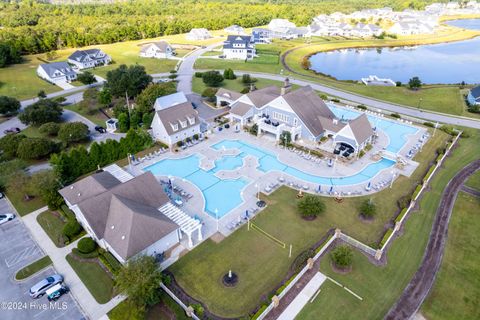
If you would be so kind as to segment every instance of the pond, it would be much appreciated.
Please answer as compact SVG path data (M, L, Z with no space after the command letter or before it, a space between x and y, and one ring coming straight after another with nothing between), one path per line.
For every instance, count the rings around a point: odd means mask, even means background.
M480 19L461 19L459 20L453 20L445 22L445 23L449 25L466 29L475 30L480 30Z
M480 83L480 37L469 40L414 47L374 48L347 49L316 53L310 57L311 69L317 72L331 76L339 80L351 80L358 81L362 78L371 75L375 75L381 78L388 78L405 83L414 76L418 76L424 83L431 84L443 83L441 84L459 83L463 81L467 83ZM480 19L468 21L462 21L462 27L466 28L467 24L472 27L476 25L480 27ZM449 23L461 23L455 21Z

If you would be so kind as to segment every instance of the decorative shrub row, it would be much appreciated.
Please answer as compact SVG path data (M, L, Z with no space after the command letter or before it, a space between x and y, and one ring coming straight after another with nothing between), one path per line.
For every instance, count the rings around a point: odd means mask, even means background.
M422 188L422 184L421 184L417 186L413 194L412 195L412 199L416 199L416 198L420 192L421 188Z
M87 259L91 259L95 258L99 256L99 254L98 250L94 250L93 252L87 253L83 253L77 248L73 248L72 251L73 254L79 258Z
M407 209L409 208L405 208L401 210L400 214L396 217L395 221L396 223L402 220L406 213L407 213Z
M110 252L106 251L102 251L99 256L99 258L103 264L107 267L112 274L117 275L120 270L122 266L121 264Z
M255 320L258 319L259 316L267 309L268 305L264 304L265 305L262 305L258 311L251 317L251 320Z
M436 167L437 166L431 166L427 172L423 179L423 183L424 183L429 179L433 172Z
M379 245L379 248L382 248L385 244L393 232L393 229L391 228L389 228L384 235Z

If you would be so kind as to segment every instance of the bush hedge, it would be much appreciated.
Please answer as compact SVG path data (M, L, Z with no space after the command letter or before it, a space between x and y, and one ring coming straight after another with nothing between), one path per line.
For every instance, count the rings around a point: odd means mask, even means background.
M100 253L99 258L102 262L112 274L116 275L120 270L122 266L120 262L109 252L107 251L102 251L104 252Z
M417 195L419 194L422 187L421 183L420 185L418 185L415 189L414 193L412 195L412 199L416 199Z
M405 215L407 212L407 208L405 208L401 210L400 214L396 217L395 222L399 222Z
M97 245L95 241L90 237L81 238L77 245L78 250L82 253L87 254L93 252L97 247Z
M77 235L82 231L82 228L80 224L75 220L71 220L67 222L63 228L62 232L64 236L66 236L69 240L73 238Z
M258 311L251 317L251 320L255 320L258 319L259 316L267 309L268 305L264 304L265 305L262 305Z
M382 248L389 238L393 232L393 229L391 228L389 228L384 235L379 245L379 248Z
M86 259L91 259L95 258L99 256L99 254L98 250L95 250L89 253L83 253L78 250L78 248L73 248L72 251L73 254L79 258Z

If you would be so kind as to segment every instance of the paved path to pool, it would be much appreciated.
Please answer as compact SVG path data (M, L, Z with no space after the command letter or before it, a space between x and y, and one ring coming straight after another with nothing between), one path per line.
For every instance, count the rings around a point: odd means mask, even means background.
M325 275L319 272L317 272L296 297L280 315L276 320L291 320L295 318L298 314L304 307L314 296L326 279L327 279Z

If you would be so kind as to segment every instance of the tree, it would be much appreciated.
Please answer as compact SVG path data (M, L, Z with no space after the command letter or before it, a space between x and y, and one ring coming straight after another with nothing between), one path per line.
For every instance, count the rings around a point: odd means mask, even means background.
M418 76L414 76L416 77L411 78L408 83L409 88L413 90L418 90L422 85L422 83Z
M100 97L100 93L97 89L93 88L88 88L90 89L85 90L83 94L83 100L79 103L79 107L83 109L89 114L95 114L102 106L99 102Z
M282 146L288 146L291 142L291 133L288 131L283 131L280 135L279 139Z
M16 99L12 97L2 96L0 96L0 114L7 116L13 115L17 113L21 106L19 101Z
M208 71L203 73L202 78L203 82L208 86L212 87L216 87L220 85L223 81L224 79L222 75L217 71Z
M44 90L40 90L37 94L37 97L41 99L43 99L47 97L47 96Z
M216 97L217 89L208 87L202 92L202 97L206 97L208 101L213 102L217 101L216 100Z
M162 275L154 257L144 255L132 259L121 269L116 277L116 288L118 292L129 297L129 300L139 309L144 310L146 306L158 303L160 298L159 293L159 289L162 279Z
M251 74L243 74L242 77L242 83L246 84L250 84L254 82L255 82L251 76L249 75Z
M45 157L55 150L55 143L47 139L43 138L31 138L27 137L27 138L21 140L18 145L17 152L18 157L25 160L32 159L40 159Z
M49 209L54 210L60 208L64 201L60 194L56 191L62 187L58 179L53 170L43 170L36 173L32 174L30 181L31 188L36 191L42 199L48 205Z
M77 221L78 220L69 220L64 226L62 232L64 236L71 240L76 236L82 231L82 227L81 226Z
M125 132L129 130L130 124L129 118L127 113L121 113L118 117L118 123L119 131L121 132Z
M331 257L332 261L336 267L343 269L347 268L352 265L353 256L353 252L352 250L349 246L343 245L335 248L331 253Z
M143 113L147 113L153 110L153 107L156 100L159 97L172 94L176 92L176 87L175 83L171 82L164 83L160 83L150 84L140 93L136 99L136 110L143 114Z
M142 117L143 127L144 128L149 129L153 120L154 114L155 113L151 112L149 113L144 113Z
M31 190L29 183L29 178L25 171L17 171L10 175L7 182L7 189L12 192L19 194L23 194L23 199L28 200L32 197Z
M223 75L224 79L233 80L237 78L235 74L234 75L234 71L230 68L226 68L228 69L225 69Z
M100 91L98 95L98 102L103 106L107 106L111 104L112 100L112 96L110 92L107 88L102 88L104 89Z
M26 136L22 134L8 134L1 138L0 139L0 149L3 153L3 154L7 159L11 159L16 157L17 155L18 146L23 139L26 139Z
M88 71L84 71L83 73L78 74L77 79L77 80L86 85L91 84L97 82L96 78L95 77L92 73Z
M39 128L39 132L45 135L52 136L57 136L58 132L60 128L60 124L55 122L46 122L48 123L42 124Z
M298 201L297 207L301 215L307 218L314 218L319 215L323 213L325 209L325 205L322 201L320 197L307 194L303 198Z
M39 126L45 123L50 122L60 122L63 110L59 104L51 100L47 99L43 99L25 108L24 111L18 117L21 122L27 125Z
M125 97L126 93L130 97L135 97L151 83L152 79L146 72L144 66L138 65L132 65L128 67L125 65L120 65L117 69L107 72L107 80L106 87L114 97Z
M376 205L371 201L373 200L369 199L362 202L359 209L361 215L365 217L366 218L373 218L376 214Z
M20 63L22 59L22 58L19 51L17 50L15 46L10 43L3 42L1 43L0 44L0 68L2 68L6 66L11 64Z
M61 124L58 134L58 138L65 143L69 144L73 142L77 142L87 140L89 133L89 129L87 125L81 122L72 122L68 123Z

